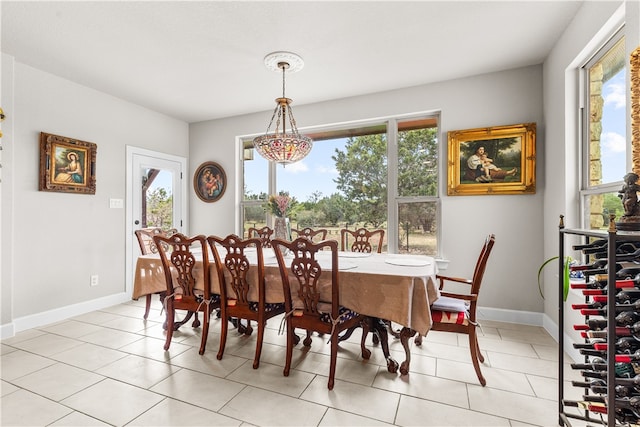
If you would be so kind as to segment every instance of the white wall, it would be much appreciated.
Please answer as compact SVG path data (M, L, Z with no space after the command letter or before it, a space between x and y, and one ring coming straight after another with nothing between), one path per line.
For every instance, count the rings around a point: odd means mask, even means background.
M544 259L558 255L558 227L560 214L565 215L565 225L569 228L576 228L580 226L579 200L577 192L579 188L578 169L579 164L578 137L578 69L588 58L589 54L603 37L613 33L620 23L625 23L626 49L629 55L640 43L640 7L637 1L585 2L544 63L544 110L547 132L545 180L553 185L548 187L544 195ZM557 273L556 268L549 268L545 273L545 291L547 295L544 310L550 322L557 325L558 318ZM565 333L571 329L570 325L580 320L569 318L566 322ZM630 94L628 90L626 110L630 111ZM630 127L626 136L631 139ZM572 310L564 310L571 317ZM621 171L621 177L628 171Z
M524 68L445 82L303 106L294 106L298 126L318 126L342 122L425 111L441 111L441 178L440 191L442 195L442 253L452 261L446 274L470 277L482 244L487 234L496 233L496 244L486 272L486 280L481 301L482 306L496 309L491 314L493 318L502 316L501 310L517 310L525 313L508 312L512 319L539 322L543 305L537 289L537 269L542 259L542 204L544 188L544 127L542 109L542 66L533 66ZM538 125L538 192L534 195L469 196L446 197L446 151L447 131L489 126L516 124L536 121ZM191 173L203 161L218 161L230 176L237 176L235 136L263 132L271 113L263 113L198 123L190 125L190 147ZM237 193L241 191L230 178L230 184L222 200L213 204L206 204L191 196L190 228L199 232L224 235L231 232L237 232L234 215ZM529 311L538 315L528 316Z
M125 209L109 209L109 198L125 199L125 146L130 145L186 157L188 153L188 125L184 122L159 114L22 64L7 55L2 55L2 103L9 126L3 126L3 136L2 231L2 336L47 320L51 321L79 309L79 304L120 295L124 296L125 278ZM40 131L97 143L97 160L96 169L97 189L95 195L38 192L39 144ZM90 288L88 281L93 273L99 275L99 286Z

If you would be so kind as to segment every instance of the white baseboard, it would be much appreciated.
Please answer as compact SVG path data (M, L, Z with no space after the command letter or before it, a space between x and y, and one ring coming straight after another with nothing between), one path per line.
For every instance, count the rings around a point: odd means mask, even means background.
M543 317L544 313L533 312L512 310L494 308L484 307L478 307L477 318L481 323L484 320L488 320L504 322L537 326L543 326Z
M55 309L18 318L13 319L11 323L0 326L0 339L13 337L17 333L26 330L65 320L69 318L122 303L131 300L131 294L123 293L116 294Z

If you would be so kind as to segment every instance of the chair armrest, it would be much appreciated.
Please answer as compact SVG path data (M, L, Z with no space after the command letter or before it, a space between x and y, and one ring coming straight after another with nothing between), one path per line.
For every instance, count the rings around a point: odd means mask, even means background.
M445 281L449 281L453 282L466 284L471 285L473 280L469 279L468 279L453 277L448 276L436 275L436 279L438 279L440 283L439 288L441 290L443 289L444 283Z
M440 294L441 296L445 296L451 298L460 299L462 300L473 301L477 300L477 294L459 294L447 292L441 292Z

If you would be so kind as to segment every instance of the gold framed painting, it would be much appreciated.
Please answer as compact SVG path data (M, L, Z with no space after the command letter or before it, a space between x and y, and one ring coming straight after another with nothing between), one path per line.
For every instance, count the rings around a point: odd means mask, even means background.
M452 131L448 132L447 195L531 194L536 192L535 161L536 123L521 124Z
M196 195L204 202L210 203L215 202L221 198L226 190L227 180L224 169L217 163L208 161L210 162L205 162L199 166L194 175L193 185Z
M96 188L96 164L97 144L42 132L40 136L40 164L39 191L45 191L84 194L95 194Z

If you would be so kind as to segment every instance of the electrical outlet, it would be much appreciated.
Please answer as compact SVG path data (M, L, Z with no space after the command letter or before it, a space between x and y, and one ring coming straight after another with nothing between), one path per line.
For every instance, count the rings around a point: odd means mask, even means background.
M90 286L92 286L93 287L98 285L98 275L92 275L90 278Z

